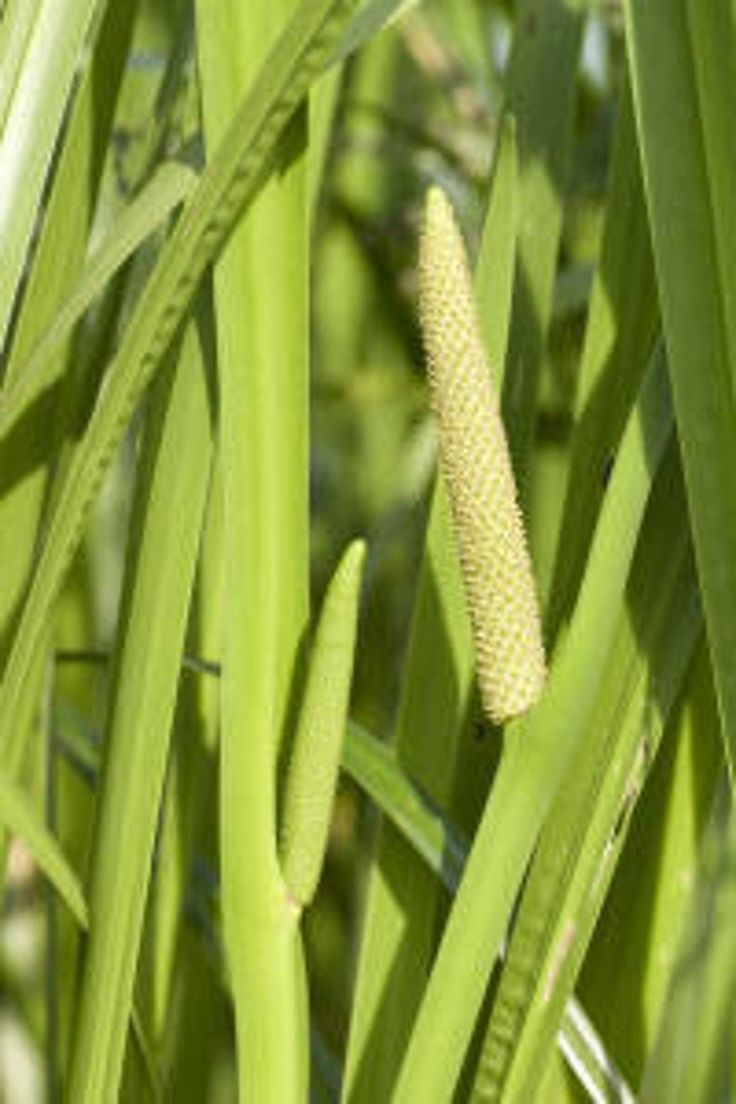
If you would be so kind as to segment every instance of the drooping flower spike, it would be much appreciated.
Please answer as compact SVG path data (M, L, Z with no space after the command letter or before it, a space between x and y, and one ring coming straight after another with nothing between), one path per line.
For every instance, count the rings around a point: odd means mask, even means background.
M545 679L546 667L536 589L502 421L481 336L465 247L451 207L442 190L433 186L428 193L420 252L420 315L434 410L438 419L440 466L449 494L455 533L473 631L479 684L484 709L493 722L499 725L528 710L539 699Z

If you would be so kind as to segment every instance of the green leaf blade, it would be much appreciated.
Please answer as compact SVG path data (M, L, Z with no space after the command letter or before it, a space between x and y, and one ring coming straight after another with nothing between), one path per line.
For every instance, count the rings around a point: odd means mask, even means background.
M732 262L736 184L733 156L736 128L734 118L723 106L720 82L716 88L709 70L736 80L735 53L736 34L732 6L725 0L701 6L681 0L671 4L650 4L627 0L627 34L656 263L696 553L729 762L733 776L736 751L736 575L736 274Z

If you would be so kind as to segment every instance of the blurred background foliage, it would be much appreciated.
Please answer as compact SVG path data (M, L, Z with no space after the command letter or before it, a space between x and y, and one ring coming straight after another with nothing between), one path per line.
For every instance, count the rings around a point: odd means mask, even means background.
M391 735L435 467L435 447L416 320L416 260L419 219L425 190L432 181L443 184L460 216L472 256L477 248L502 111L515 7L504 0L427 0L369 42L334 76L326 76L312 100L311 126L329 128L329 150L320 181L314 181L312 275L312 597L315 610L340 551L354 533L366 536L369 548L353 700L354 718L383 739ZM533 556L543 596L549 589L568 470L580 356L591 280L600 246L612 136L624 74L622 14L617 0L599 0L587 15L577 85L572 167L568 179L550 333L544 359L528 501ZM164 153L201 169L203 158L193 46L193 14L188 0L143 0L124 80L92 240L101 239ZM324 1046L325 1068L345 1044L368 851L378 816L354 785L344 780L338 796L326 869L316 906L306 916L314 1015ZM180 1032L189 1044L175 1054L170 1099L225 1100L233 1097L232 1029L210 917L216 883L215 810L204 818L178 975L178 1023L196 1018L198 1030ZM111 647L120 593L134 465L134 432L108 477L61 607L58 650L106 653ZM58 832L76 868L84 871L89 841L90 771L103 723L107 681L105 663L56 665L53 726L60 751L46 767L52 777L50 817L59 808ZM0 979L10 1012L1 1010L5 1040L19 1011L32 1043L41 1041L44 1003L44 894L17 854L4 909ZM674 757L693 755L684 729L679 746L671 743L639 808L600 931L599 940L615 944L620 900L648 905L637 879L637 855L662 845L661 833ZM75 340L81 358L91 361L125 322L161 242L154 237L116 277L114 293L88 315ZM615 993L595 1002L597 965L606 959L592 954L583 974L583 990L590 993L609 1045L621 1028ZM486 780L495 754L493 737L478 718L475 734ZM620 982L640 970L635 945L611 950L621 963ZM58 913L47 937L74 946L70 923ZM18 1094L18 1071L5 1063L6 1100L33 1100ZM208 676L182 674L181 702ZM75 963L71 952L57 956L71 978ZM476 811L470 808L462 818L470 831ZM695 836L703 825L684 825L682 832ZM179 737L188 714L180 705ZM712 693L705 670L702 693ZM691 783L710 790L701 775ZM135 1085L136 1063L126 1073Z

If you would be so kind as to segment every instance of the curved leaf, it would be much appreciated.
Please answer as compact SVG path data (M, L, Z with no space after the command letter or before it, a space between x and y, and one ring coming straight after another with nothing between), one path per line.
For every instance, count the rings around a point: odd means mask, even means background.
M24 684L43 636L48 616L82 535L86 514L113 454L142 393L156 371L188 309L206 267L219 252L240 215L260 187L265 169L281 134L351 12L354 0L303 0L277 42L198 185L161 256L130 322L85 434L74 452L47 527L35 572L9 656L0 693L0 739L9 750L11 767L22 753L23 729L18 737L14 722Z
M12 379L0 392L0 437L6 435L38 395L53 384L61 367L52 356L87 309L102 292L111 278L165 219L192 192L198 176L185 166L171 162L161 167L146 186L120 215L114 229L90 257L73 290L24 364L19 365Z

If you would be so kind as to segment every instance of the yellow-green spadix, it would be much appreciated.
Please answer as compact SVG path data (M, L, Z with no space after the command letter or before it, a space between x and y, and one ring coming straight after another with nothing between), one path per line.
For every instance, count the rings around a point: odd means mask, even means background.
M281 836L281 860L284 879L295 904L300 908L310 903L316 890L324 858L346 724L355 650L360 588L365 551L364 542L359 540L351 543L340 561L327 590L312 647L309 667L286 781Z
M546 671L536 590L502 421L481 336L465 247L451 207L442 190L433 186L428 193L420 252L420 317L430 381L432 404L438 420L440 467L449 493L454 527L473 632L480 691L484 709L494 723L501 724L528 710L540 697Z

